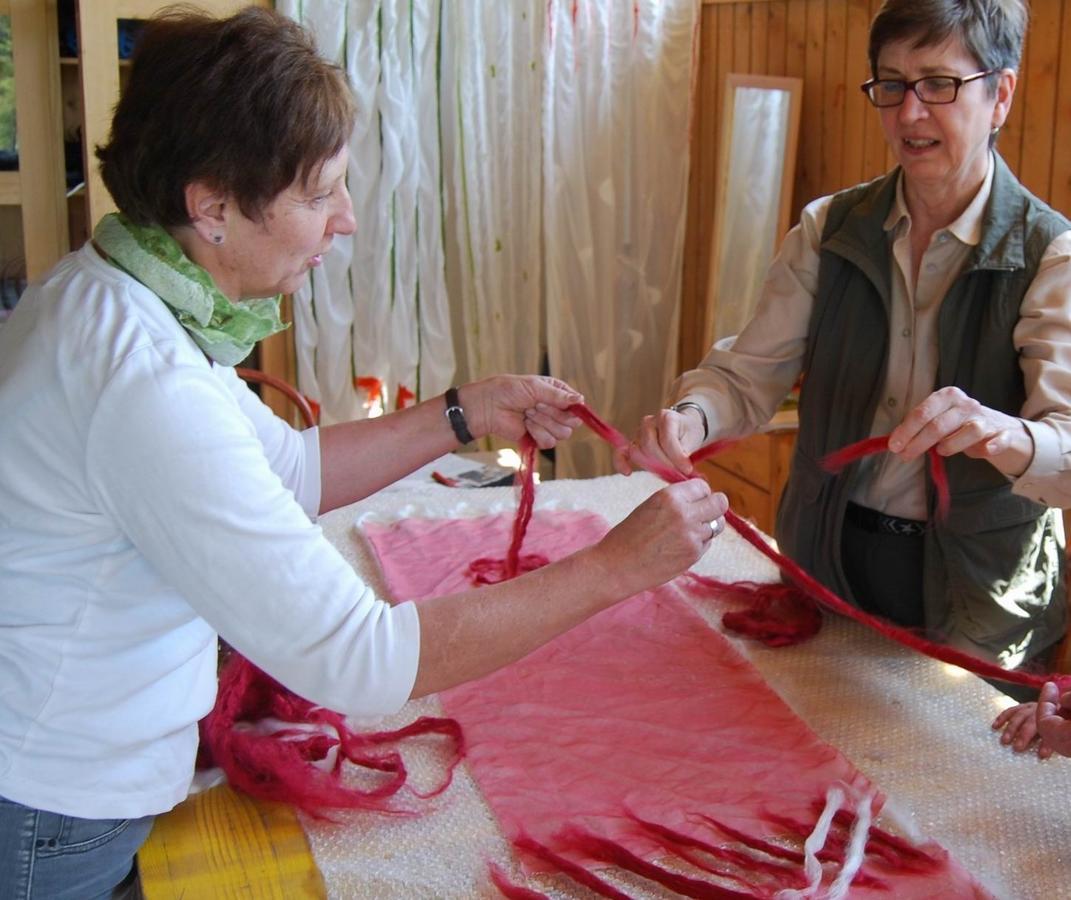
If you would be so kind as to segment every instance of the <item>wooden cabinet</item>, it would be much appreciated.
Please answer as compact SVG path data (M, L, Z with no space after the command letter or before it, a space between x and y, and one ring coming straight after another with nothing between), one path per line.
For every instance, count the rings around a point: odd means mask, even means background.
M743 440L709 460L700 464L699 471L713 489L725 493L734 512L751 521L765 533L772 534L778 504L787 478L796 436L797 422L795 411L778 413L766 429Z
M0 15L10 16L15 89L15 108L19 145L20 167L18 171L0 173L0 204L20 208L23 234L22 246L28 278L32 279L44 273L66 252L68 244L68 226L64 172L62 106L55 0L0 0Z
M111 115L120 92L122 63L119 58L119 20L145 19L171 4L171 0L81 0L76 5L79 58L61 59L59 51L57 0L0 0L0 16L10 16L14 69L16 116L19 140L19 172L0 172L0 205L19 209L22 228L22 251L29 280L45 274L68 250L82 244L100 217L115 207L101 180L93 148L107 141ZM260 368L293 383L295 369L292 335L284 333L262 342L258 359ZM64 133L81 131L84 158L85 184L68 195L64 159ZM267 0L198 0L197 7L215 15L228 15L253 2L268 6ZM268 404L288 412L284 398L272 398ZM11 253L17 255L17 236Z
M101 216L115 208L100 179L93 148L107 140L111 114L120 90L120 65L118 53L119 19L144 19L169 5L169 0L81 0L76 6L79 40L79 60L61 60L59 53L57 0L0 0L0 16L10 16L20 170L0 173L0 205L20 207L27 276L32 279L46 273L70 247L68 219L72 214L78 222L76 244ZM64 104L78 106L85 161L86 182L73 213L69 211L64 162ZM197 7L219 15L229 14L255 0L199 0Z

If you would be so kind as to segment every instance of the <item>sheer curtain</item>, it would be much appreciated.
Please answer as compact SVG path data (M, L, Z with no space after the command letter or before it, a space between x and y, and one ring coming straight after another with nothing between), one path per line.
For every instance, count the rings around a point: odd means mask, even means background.
M458 335L457 352L465 378L476 378L503 372L539 372L543 342L541 167L544 11L541 4L526 0L447 4L444 10L442 99L444 150L452 210L445 231L451 265L449 269Z
M547 76L544 94L544 189L548 346L552 371L584 392L588 404L627 433L636 427L643 415L658 409L677 367L676 350L688 172L688 139L694 51L700 7L691 0L632 2L552 2L548 6ZM558 450L557 473L568 478L611 472L608 447L585 431Z
M538 372L546 359L551 373L573 383L599 413L627 432L659 405L674 375L688 170L688 134L700 0L473 0L463 3L288 0L279 7L313 28L326 52L346 61L362 112L351 147L350 185L359 227L351 246L329 255L296 306L300 385L323 403L329 421L367 413L368 392L352 384L383 384L386 406L391 409L398 385L409 385L421 398L442 390L451 382L502 372ZM560 478L609 473L609 451L583 431L556 451Z
M357 219L357 233L351 238L336 238L335 247L294 300L299 386L320 403L324 423L374 415L444 391L454 378L455 362L444 270L442 188L437 81L439 60L440 6L436 0L415 3L326 0L279 0L276 7L312 30L323 55L345 66L358 99L358 122L351 140L348 180Z

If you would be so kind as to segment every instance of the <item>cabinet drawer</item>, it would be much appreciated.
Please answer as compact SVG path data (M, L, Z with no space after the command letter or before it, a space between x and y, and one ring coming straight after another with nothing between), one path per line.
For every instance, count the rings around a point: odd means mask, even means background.
M758 487L766 490L770 485L772 460L772 443L771 436L767 434L755 434L737 443L708 460L708 464L732 473Z

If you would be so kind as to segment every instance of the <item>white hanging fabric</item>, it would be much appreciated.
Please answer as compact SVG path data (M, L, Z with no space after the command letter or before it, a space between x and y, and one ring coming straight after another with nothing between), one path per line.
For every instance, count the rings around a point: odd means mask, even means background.
M326 0L278 0L277 8L312 30L322 55L345 66L357 99L358 119L350 145L349 185L357 219L357 232L352 238L338 237L331 252L294 299L299 387L319 403L324 424L373 415L441 392L451 385L455 364L444 270L437 80L440 15L438 0L415 3Z
M344 61L358 99L359 118L352 141L349 184L359 225L353 240L342 240L295 299L299 385L321 403L325 423L393 408L400 386L424 398L447 388L456 368L451 316L464 378L539 370L545 346L551 373L577 386L593 409L627 432L658 405L676 372L678 313L686 208L690 118L699 0L489 0L439 5L439 0L278 0L281 9L313 29L326 56ZM609 451L595 438L582 430L556 451L558 477L590 476L610 472Z
M543 114L544 228L548 349L552 373L574 385L599 414L627 433L635 429L643 415L659 408L678 364L676 351L687 194L690 116L699 7L697 0L548 0L546 67ZM608 447L584 429L557 449L556 476L585 477L612 472Z
M543 331L541 219L541 110L543 83L543 43L545 16L541 2L526 0L449 4L444 8L442 101L445 164L450 175L451 213L446 241L456 240L456 303L460 308L461 336L457 349L467 365L467 377L476 378L504 372L535 373L540 369Z

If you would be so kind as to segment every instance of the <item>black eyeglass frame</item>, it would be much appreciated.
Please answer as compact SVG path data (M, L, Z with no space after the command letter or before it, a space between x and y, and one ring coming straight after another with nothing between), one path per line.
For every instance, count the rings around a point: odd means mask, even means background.
M901 79L873 78L860 85L860 89L864 92L871 104L877 108L892 108L902 105L907 95L908 90L914 92L919 101L928 105L947 105L953 103L957 100L960 89L965 84L1000 72L1001 68L997 68L982 71L963 77L948 75L932 75L909 81ZM953 96L948 100L926 100L919 94L917 87L920 83L933 80L938 80L951 82L954 88ZM871 89L882 83L901 85L903 89L898 102L881 104L877 102L871 93Z

